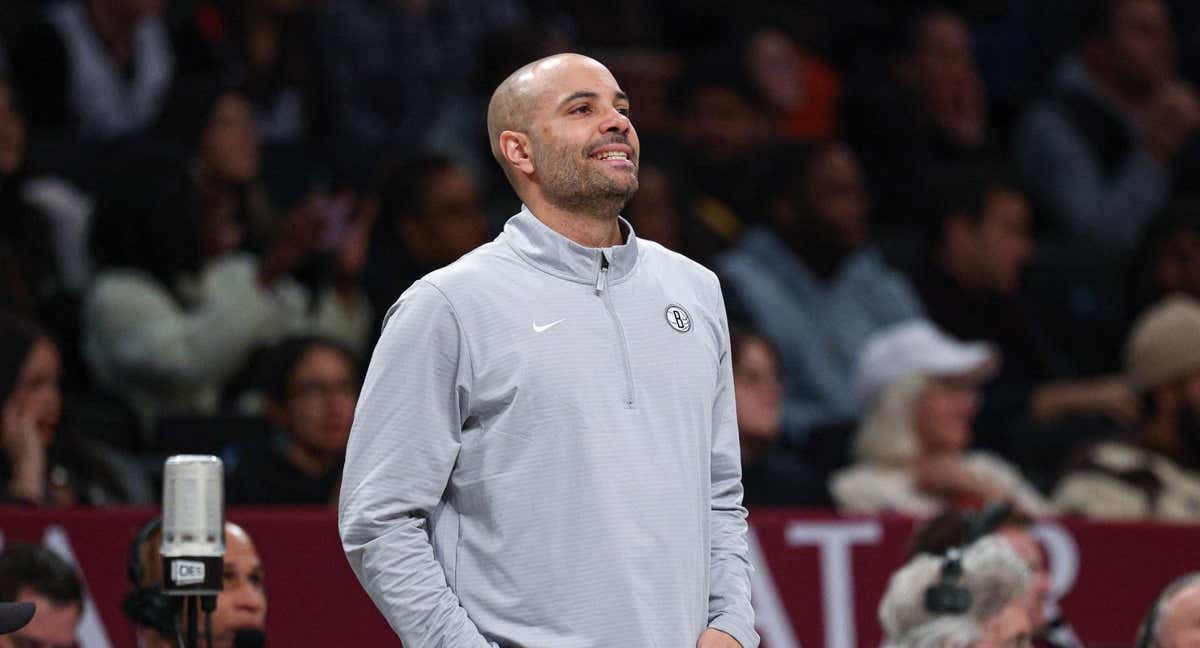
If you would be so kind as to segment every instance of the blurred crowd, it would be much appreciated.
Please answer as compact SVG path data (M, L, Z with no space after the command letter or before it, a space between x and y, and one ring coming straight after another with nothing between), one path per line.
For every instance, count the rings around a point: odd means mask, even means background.
M7 0L0 22L0 499L34 505L153 504L164 456L179 452L217 453L225 459L230 504L328 504L333 502L362 374L386 311L410 283L490 239L520 206L489 154L484 115L490 91L517 66L557 51L583 51L606 63L629 95L644 148L640 191L624 212L637 232L712 268L721 279L729 316L747 506L815 506L925 516L1006 504L1019 516L1079 514L1113 518L1200 519L1200 36L1200 6L1186 0L746 1L620 0L602 5L571 0ZM881 614L888 635L921 646L922 637L978 637L1017 594L931 628L903 596L945 576L947 558L926 558L898 573ZM986 543L955 558L958 572L992 575L1013 557ZM1036 593L1029 574L988 590Z
M747 503L933 515L944 509L1010 502L1027 515L1200 518L1200 188L1200 94L1200 10L1184 0L962 0L931 4L873 0L739 3L622 0L599 11L592 3L537 0L13 0L0 15L0 387L3 403L0 475L5 500L43 505L154 503L163 456L184 451L218 453L225 459L233 504L326 504L337 498L342 458L363 371L385 312L410 283L491 238L519 206L489 154L483 113L491 91L513 68L564 49L588 52L607 64L632 98L634 121L645 144L640 191L625 211L636 232L709 266L721 278L730 319Z

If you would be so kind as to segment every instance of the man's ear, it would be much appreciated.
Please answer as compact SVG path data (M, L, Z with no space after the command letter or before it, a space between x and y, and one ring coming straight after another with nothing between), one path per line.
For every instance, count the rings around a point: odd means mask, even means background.
M535 171L532 158L530 140L526 134L515 131L503 131L498 138L500 153L505 162L521 173L530 176Z

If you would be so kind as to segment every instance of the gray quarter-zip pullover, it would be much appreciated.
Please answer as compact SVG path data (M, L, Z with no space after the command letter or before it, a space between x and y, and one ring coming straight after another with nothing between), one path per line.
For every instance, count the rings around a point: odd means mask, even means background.
M525 208L511 219L497 239L415 283L389 311L360 396L347 453L339 508L341 536L348 559L363 586L408 648L595 648L616 645L643 648L691 648L706 626L726 631L747 648L759 645L754 629L727 322L718 283L711 271L656 244L639 240L623 219L626 244L602 249L585 248L552 231Z

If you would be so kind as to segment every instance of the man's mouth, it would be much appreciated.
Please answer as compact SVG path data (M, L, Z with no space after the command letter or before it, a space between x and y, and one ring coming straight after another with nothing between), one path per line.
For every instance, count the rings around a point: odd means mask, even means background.
M633 168L632 155L632 149L628 145L618 144L602 146L590 154L589 158L597 160L610 166L616 166L626 168Z

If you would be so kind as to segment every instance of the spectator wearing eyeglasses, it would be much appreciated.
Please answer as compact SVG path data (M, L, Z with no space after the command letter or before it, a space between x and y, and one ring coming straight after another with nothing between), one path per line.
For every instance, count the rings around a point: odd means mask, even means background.
M330 504L336 500L344 456L360 385L360 372L352 353L332 340L316 337L287 339L272 349L265 362L266 413L276 431L269 438L239 444L224 453L233 473L227 483L227 498L230 504L279 505Z

